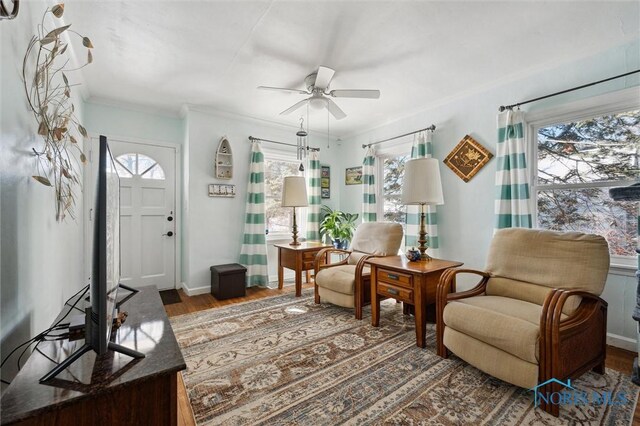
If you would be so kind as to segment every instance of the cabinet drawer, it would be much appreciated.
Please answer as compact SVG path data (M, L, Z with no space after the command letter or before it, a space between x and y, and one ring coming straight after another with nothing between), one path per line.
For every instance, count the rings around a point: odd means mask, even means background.
M316 257L317 252L315 251L306 251L302 253L302 257L303 261L314 261Z
M412 276L408 274L401 273L394 271L382 269L378 269L377 274L377 281L390 284L409 288L413 288Z
M378 281L377 288L377 293L380 295L396 299L401 301L406 302L413 304L414 303L413 296L413 290L384 283Z

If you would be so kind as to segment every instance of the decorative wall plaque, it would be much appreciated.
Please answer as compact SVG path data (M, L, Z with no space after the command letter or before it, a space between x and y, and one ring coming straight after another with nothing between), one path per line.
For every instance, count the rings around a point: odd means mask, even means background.
M457 175L467 183L494 155L470 136L466 135L450 153L444 160L444 163Z

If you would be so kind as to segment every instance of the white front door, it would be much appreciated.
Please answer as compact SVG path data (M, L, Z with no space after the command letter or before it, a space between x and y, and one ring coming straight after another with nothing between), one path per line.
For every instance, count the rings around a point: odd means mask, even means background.
M175 199L176 177L176 149L168 147L108 140L109 145L116 162L116 167L120 176L121 196L120 204L121 220L121 283L133 287L156 285L160 290L176 288L176 204Z

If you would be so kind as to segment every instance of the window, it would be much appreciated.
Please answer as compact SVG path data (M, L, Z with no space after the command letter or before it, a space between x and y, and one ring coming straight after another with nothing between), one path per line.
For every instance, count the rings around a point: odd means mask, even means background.
M285 176L298 175L299 161L285 159L265 158L265 194L266 222L267 232L269 235L278 234L285 234L289 236L292 230L292 208L288 207L281 207L282 197L282 189L283 179ZM299 228L299 235L303 236L301 224L306 216L303 209L298 208L296 212Z
M379 174L382 178L381 199L379 203L379 210L378 215L383 218L380 220L401 223L405 229L406 221L406 206L402 204L401 200L402 184L403 180L405 163L410 159L410 155L387 155L380 156L378 161L381 173Z
M589 115L585 118L563 120L558 123L537 125L533 127L537 150L535 158L537 165L533 183L536 205L537 226L541 228L563 231L576 231L599 234L607 239L614 264L630 264L635 255L638 207L636 202L615 202L609 197L608 188L629 185L639 178L640 130L640 109L634 108Z
M128 153L118 156L116 159L116 169L120 178L131 178L134 176L139 176L144 179L164 180L165 176L164 171L160 165L154 160L146 155L134 153Z

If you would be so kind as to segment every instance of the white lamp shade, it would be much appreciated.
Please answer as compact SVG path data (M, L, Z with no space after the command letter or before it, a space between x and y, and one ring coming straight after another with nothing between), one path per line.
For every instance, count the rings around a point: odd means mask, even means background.
M435 205L440 205L444 204L443 193L439 169L438 160L433 158L419 158L410 160L405 163L401 200L403 204L408 205L420 204Z
M282 207L304 207L308 206L308 202L305 178L302 176L286 176L283 181L282 196Z

